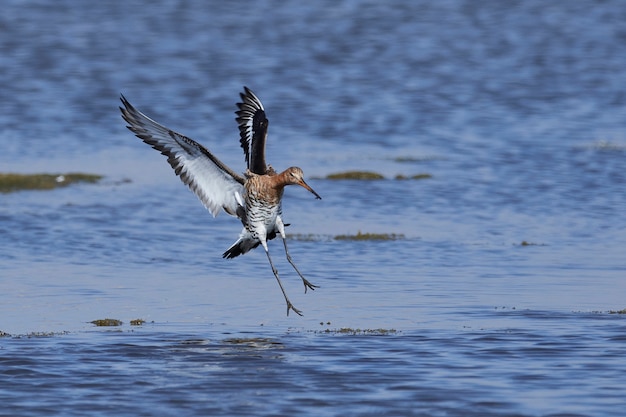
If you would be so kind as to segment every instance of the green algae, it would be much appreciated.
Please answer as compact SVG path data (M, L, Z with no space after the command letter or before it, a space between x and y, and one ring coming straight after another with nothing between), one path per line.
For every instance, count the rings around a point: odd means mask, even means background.
M56 188L63 187L76 183L96 183L103 177L95 174L77 173L55 174L27 174L5 173L0 173L0 193L7 193L25 190L51 190Z
M358 171L349 171L338 173L330 174L326 176L326 179L335 180L380 180L386 178L380 174L375 172L365 171Z
M396 175L395 178L397 180L420 180L433 178L431 174L423 173L419 173L421 174L415 174L410 176L406 176L401 174Z
M99 327L111 327L120 326L124 323L122 321L117 319L106 318L104 319L100 319L91 321L91 323Z

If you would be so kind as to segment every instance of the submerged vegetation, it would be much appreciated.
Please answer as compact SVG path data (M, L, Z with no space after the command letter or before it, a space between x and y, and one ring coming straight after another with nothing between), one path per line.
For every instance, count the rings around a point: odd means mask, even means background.
M96 183L103 177L95 174L78 173L56 174L27 174L5 173L0 173L0 192L5 193L14 192L24 190L50 190L60 187L64 187L74 183L82 182L91 183Z
M358 241L367 240L395 240L404 239L404 234L386 233L363 233L360 231L355 235L338 235L333 238L336 240L360 240Z

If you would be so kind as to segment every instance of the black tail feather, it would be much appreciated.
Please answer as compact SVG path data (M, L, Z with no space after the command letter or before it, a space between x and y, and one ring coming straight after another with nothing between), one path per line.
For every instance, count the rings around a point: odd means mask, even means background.
M241 240L232 245L230 248L223 253L223 258L230 259L234 258L240 255L244 254L260 245L260 241L253 242L253 245L251 241ZM275 230L267 235L267 241L274 239L277 235L277 231Z
M227 250L223 254L223 258L230 259L234 258L238 256L246 253L250 250L255 248L261 243L258 241L250 247L249 242L243 241L239 241Z

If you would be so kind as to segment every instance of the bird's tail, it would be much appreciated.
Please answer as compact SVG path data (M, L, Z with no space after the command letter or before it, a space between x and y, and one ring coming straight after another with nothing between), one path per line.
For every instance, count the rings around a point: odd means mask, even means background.
M252 249L256 248L260 243L260 241L255 241L248 239L242 239L240 238L228 249L223 253L223 258L231 259L246 253Z
M252 239L251 236L243 236L238 239L233 245L223 253L223 258L231 259L244 254L260 245L260 241L257 239ZM274 239L277 235L276 230L274 230L266 236L267 241Z

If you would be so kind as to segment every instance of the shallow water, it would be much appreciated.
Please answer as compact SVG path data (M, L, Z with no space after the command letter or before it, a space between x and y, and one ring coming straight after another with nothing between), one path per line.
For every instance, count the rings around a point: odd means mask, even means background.
M197 4L143 3L7 2L0 19L5 36L0 39L0 172L92 172L106 176L99 185L79 185L53 191L0 195L0 330L11 335L0 338L0 415L550 415L622 415L626 396L626 322L623 315L608 312L624 309L626 255L625 131L626 5L616 2L402 2L328 1L305 5L276 2ZM128 133L117 109L120 92L153 118L205 144L236 171L244 168L232 111L244 83L261 96L271 121L267 155L274 168L301 165L310 185L324 197L320 202L301 189L287 188L284 204L291 253L300 270L320 288L304 294L301 282L284 258L280 241L269 246L290 297L305 317L287 316L284 302L262 250L231 261L220 255L236 238L240 224L223 214L213 219L175 177L164 158ZM390 179L370 182L324 180L325 175L350 169L376 170ZM360 232L404 234L394 241L339 241L333 236ZM124 320L120 328L95 328L90 321L107 317ZM429 172L433 178L415 181L391 178ZM143 327L128 324L136 318L147 320Z

